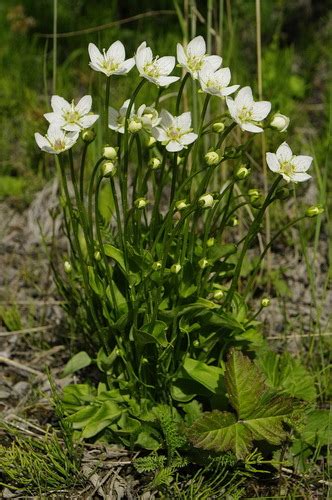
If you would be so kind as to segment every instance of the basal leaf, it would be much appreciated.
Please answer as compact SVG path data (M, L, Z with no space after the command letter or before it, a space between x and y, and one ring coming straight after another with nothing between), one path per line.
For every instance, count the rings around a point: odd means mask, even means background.
M223 385L222 381L223 379L223 370L218 367L207 365L206 363L186 357L183 364L183 368L190 378L194 379L212 392L215 393L219 392Z
M207 450L211 450L220 452L232 450L239 459L244 458L249 453L252 446L251 433L249 429L241 423L237 422L235 415L227 412L221 412L216 410L205 413L189 428L189 439L195 446Z
M111 401L105 401L99 409L95 411L94 415L88 422L84 429L82 434L82 438L90 438L94 436L120 417L123 410L122 410L120 406L115 403Z
M111 258L117 262L124 272L126 271L123 252L117 248L110 244L104 244L104 249L105 255L106 255Z
M251 362L249 358L244 356L241 352L233 349L230 354L226 364L225 383L228 396L230 402L237 413L239 419L245 419L251 416L257 409L257 404L263 393L265 388L263 376L256 366Z
M62 376L64 377L75 372L88 366L91 364L92 360L88 354L84 351L81 351L73 356L67 363L63 371Z

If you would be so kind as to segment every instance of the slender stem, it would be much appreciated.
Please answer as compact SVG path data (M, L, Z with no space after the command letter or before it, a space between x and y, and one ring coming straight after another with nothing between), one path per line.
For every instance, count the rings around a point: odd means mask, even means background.
M57 21L58 15L57 8L58 4L57 0L53 0L53 83L52 81L53 94L56 94L57 80Z
M280 174L273 183L261 209L258 212L249 230L244 242L241 253L239 257L227 296L224 303L225 307L231 304L238 282L240 275L244 258L251 242L253 238L257 233L259 229L261 223L264 216L265 211L268 206L270 202L274 192L277 186L282 179Z
M221 146L224 140L237 124L236 122L232 122L223 132L220 137L216 146L216 149L219 149Z
M88 192L88 219L89 221L90 231L92 239L93 239L93 191L95 178L97 174L99 168L101 164L104 160L104 158L100 158L96 163L91 174L91 175Z
M171 205L174 199L176 189L177 175L177 153L174 153L173 157L172 168L172 182L171 186L170 205Z
M111 78L107 76L106 85L105 104L104 116L105 142L107 142L108 128L108 111L109 107L110 91L110 84Z
M244 292L244 296L248 295L254 282L256 276L260 268L260 265L268 251L269 251L274 242L278 239L281 234L289 228L305 218L307 217L305 216L301 216L296 219L292 221L291 221L283 227L274 235L266 246L261 254L257 263L254 269L251 274L250 280L249 280Z
M179 115L180 107L181 100L185 85L188 80L189 76L189 73L186 73L183 78L181 82L181 83L177 97L176 104L176 108L175 115L177 116Z
M106 270L106 274L109 285L114 309L115 309L116 315L118 311L118 307L114 290L113 280L110 271L108 262L106 256L102 237L100 227L100 221L98 201L100 185L104 177L100 176L97 181L95 193L95 219L96 231L99 247L104 264Z
M84 196L84 177L86 162L86 157L89 144L87 143L85 143L83 149L81 161L80 171L79 180L80 194L80 198L83 204Z

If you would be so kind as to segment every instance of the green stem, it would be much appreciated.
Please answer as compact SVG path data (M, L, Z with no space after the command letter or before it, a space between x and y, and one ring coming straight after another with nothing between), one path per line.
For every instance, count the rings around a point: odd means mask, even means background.
M172 168L172 182L171 186L170 205L171 205L174 199L176 190L177 174L177 153L174 153L173 157Z
M93 191L95 178L97 174L99 168L101 164L104 160L104 158L100 158L96 163L91 174L88 192L88 218L90 229L91 237L93 240Z
M106 85L105 102L104 119L105 139L105 141L103 142L107 143L108 127L108 114L110 95L110 86L111 78L107 76Z
M188 73L186 73L183 78L181 83L177 97L176 104L176 108L175 115L177 116L179 115L180 107L181 100L185 85L188 79L190 74Z
M280 235L290 227L294 225L300 221L306 218L306 216L303 216L299 217L293 221L291 221L283 227L274 235L266 246L261 254L257 263L252 273L249 281L244 292L244 296L248 295L254 282L256 276L260 268L260 265L264 258L266 254L273 244L279 237Z
M87 150L89 145L90 144L86 143L85 142L83 150L82 155L80 170L79 182L80 190L80 198L83 204L84 196L84 177L86 161Z
M231 285L227 294L224 304L225 307L231 304L235 291L238 285L238 282L240 275L244 258L251 242L258 232L259 228L264 216L265 211L269 204L276 188L282 179L282 175L279 175L274 182L271 187L268 193L263 205L257 214L253 222L252 223L244 242L235 270L231 283Z
M221 146L224 140L237 124L236 122L232 122L223 132L220 137L216 146L216 149L219 149Z

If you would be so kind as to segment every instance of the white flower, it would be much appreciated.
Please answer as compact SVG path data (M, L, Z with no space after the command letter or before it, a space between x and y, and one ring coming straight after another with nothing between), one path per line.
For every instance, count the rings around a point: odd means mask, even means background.
M270 124L271 127L274 128L280 132L282 132L286 131L288 127L290 122L290 118L280 113L275 113L272 118Z
M108 124L109 128L118 132L124 135L125 129L125 123L127 111L129 105L130 99L127 99L123 104L119 110L119 111L112 107L109 107L109 117ZM133 104L130 114L130 119L134 114L135 110Z
M51 124L48 129L47 133L44 137L39 133L35 133L35 139L37 144L41 150L51 154L58 154L71 148L76 142L79 136L79 132L67 132L59 128L58 126Z
M206 44L204 38L201 36L197 36L189 42L187 46L183 47L179 42L177 45L177 58L179 65L187 69L194 79L198 79L198 72L201 71L207 64L211 69L212 71L216 71L221 66L222 62L222 58L216 55L210 56L206 55Z
M229 68L225 68L219 69L216 72L207 65L200 71L198 76L202 91L209 94L221 97L227 96L231 94L237 90L241 86L235 85L229 86L231 78L231 73Z
M151 48L147 46L146 42L143 42L138 48L135 57L135 62L140 75L158 86L166 86L180 79L178 77L172 76L168 76L174 68L175 64L175 57L171 56L157 57L153 58L153 54Z
M167 150L171 152L176 152L180 151L188 145L192 143L197 139L198 135L192 132L191 125L191 112L186 112L176 117L175 117L165 110L162 110L160 115L161 119L160 126L152 128L152 134L156 139L158 141L165 145Z
M134 58L132 58L125 60L125 49L123 45L120 41L115 41L106 52L103 48L103 55L94 43L89 43L88 50L90 58L89 66L96 71L104 73L108 78L112 75L123 75L129 72L135 64Z
M310 156L301 155L297 156L293 155L292 151L287 143L283 142L277 150L275 154L270 152L266 152L266 160L270 170L281 175L288 182L292 181L295 182L302 182L307 180L312 177L305 172L310 168L313 158Z
M254 102L251 88L248 86L240 89L240 90L234 100L228 96L226 99L227 105L231 116L235 122L239 124L242 130L256 133L263 132L263 130L258 124L268 115L271 109L271 103L267 101Z
M53 95L51 99L51 106L54 112L44 114L44 116L49 123L68 131L78 132L84 129L90 128L96 121L100 115L92 114L90 112L92 104L92 99L90 95L87 95L81 98L79 102L75 105L73 101L70 103L60 96Z
M158 112L155 108L151 106L147 106L143 104L138 108L137 113L137 117L141 120L143 128L148 129L146 130L151 130L151 128L155 127L160 124L161 119L159 116Z

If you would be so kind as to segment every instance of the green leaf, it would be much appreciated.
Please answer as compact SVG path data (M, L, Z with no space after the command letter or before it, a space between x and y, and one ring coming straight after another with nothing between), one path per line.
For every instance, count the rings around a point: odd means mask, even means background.
M279 444L288 436L283 424L290 422L294 409L298 406L295 400L281 396L276 393L271 392L265 384L263 375L254 363L240 352L233 349L230 354L226 363L225 382L229 400L238 416L216 410L209 413L204 413L189 429L189 439L198 447L219 452L232 450L240 460L245 457L253 447L253 441L259 441L263 440L275 445Z
M97 295L102 296L104 293L103 286L102 282L98 276L95 272L93 267L88 265L88 269L89 283L92 289Z
M332 440L332 429L331 414L330 410L315 410L307 416L306 422L304 427L300 433L300 439L305 442L312 446L316 446L318 445L322 446L329 445Z
M91 364L92 360L88 354L84 351L81 351L73 356L67 363L62 373L63 378L64 377L75 372L88 366Z
M82 438L90 438L94 436L110 425L113 422L120 417L123 410L120 406L115 403L111 401L105 401L99 409L95 411L94 415L88 422L82 433Z
M95 415L96 411L96 410L95 406L91 405L83 407L79 410L79 411L73 414L69 417L67 418L72 422L73 428L74 429L81 429L85 427L91 418Z
M183 368L189 377L198 382L208 389L213 393L217 393L221 391L223 387L223 370L218 367L207 365L206 363L187 357L186 357L183 364Z
M317 396L317 392L315 386L315 380L313 375L301 364L300 360L293 357L288 353L284 353L280 355L273 352L265 352L260 354L256 362L265 375L269 386L279 390L284 393L303 400L311 402L315 400Z
M123 252L117 248L110 244L104 244L104 249L105 255L106 255L111 258L115 261L117 262L124 272L126 272L126 268L125 265Z
M144 344L151 343L157 343L164 347L168 346L168 340L167 342L166 334L168 326L165 322L157 320L154 324L151 330L151 324L144 325L138 332L136 337L140 343Z

